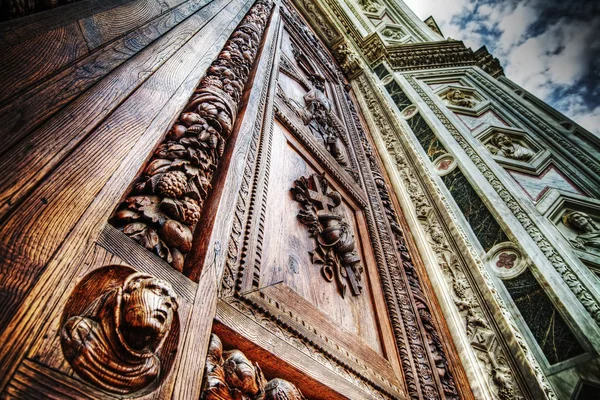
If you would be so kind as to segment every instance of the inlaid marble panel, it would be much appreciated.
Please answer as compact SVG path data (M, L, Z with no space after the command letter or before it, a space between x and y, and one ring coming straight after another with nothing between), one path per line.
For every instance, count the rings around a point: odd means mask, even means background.
M383 63L381 63L373 70L376 75L381 79L390 74L390 73L387 69Z
M585 194L571 181L562 174L552 165L538 176L527 174L520 172L508 170L509 173L521 188L532 200L537 201L548 189L553 188L568 192L580 194Z
M454 171L442 177L443 181L474 232L485 251L488 251L498 243L510 241L504 232L459 168L456 168Z
M457 116L470 131L473 131L483 126L487 127L490 126L509 127L509 125L500 118L496 113L491 110L489 110L476 117L463 114L459 113L456 113Z
M504 281L505 286L542 351L551 365L570 359L585 352L583 348L576 338L539 283L529 269L516 278Z
M418 113L411 118L407 120L407 122L421 145L426 152L431 161L444 154L448 152L447 151L426 122L421 115Z
M395 80L384 86L390 95L394 103L398 108L400 110L402 110L408 106L412 104L398 83Z

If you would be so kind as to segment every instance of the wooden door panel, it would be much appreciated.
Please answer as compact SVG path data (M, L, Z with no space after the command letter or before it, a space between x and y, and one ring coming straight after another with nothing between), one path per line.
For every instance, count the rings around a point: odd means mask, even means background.
M290 135L280 123L276 122L273 133L273 152L272 157L274 164L269 177L269 191L265 206L269 211L266 215L264 230L263 255L261 259L259 288L270 286L282 282L294 292L313 306L312 312L320 312L325 315L335 324L346 331L356 335L378 353L382 354L378 325L371 299L371 289L366 276L362 277L364 281L363 294L356 296L346 293L345 298L341 296L335 282L327 282L323 277L321 265L312 262L311 252L317 248L315 238L310 236L307 227L298 220L298 212L302 207L294 198L290 190L294 185L294 181L300 177L322 172L319 168L317 162L298 153L288 139ZM344 200L338 208L339 212L350 225L355 237L356 246L363 265L365 261L361 247L363 232L359 232L356 220L361 214L348 202ZM346 196L342 189L333 184L333 188L338 189L345 200Z

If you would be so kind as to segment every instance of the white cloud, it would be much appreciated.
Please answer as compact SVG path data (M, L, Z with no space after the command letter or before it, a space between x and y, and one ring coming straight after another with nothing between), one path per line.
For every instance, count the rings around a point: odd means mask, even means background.
M543 30L537 25L534 36L528 37L539 16L539 5L533 0L525 0L517 3L500 1L476 6L476 1L464 0L405 0L406 4L423 20L432 14L445 36L464 41L466 45L475 49L485 45L500 61L508 78L567 115L592 132L600 134L600 106L585 104L583 89L579 87L590 63L588 61L591 48L600 46L597 30L600 25L600 17L586 23L572 19L562 18ZM556 95L560 93L571 93L566 98ZM560 98L552 103L553 98Z

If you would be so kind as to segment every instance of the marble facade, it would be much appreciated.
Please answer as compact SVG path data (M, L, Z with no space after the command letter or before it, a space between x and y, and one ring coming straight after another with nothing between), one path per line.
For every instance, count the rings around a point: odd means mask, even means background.
M378 1L378 10L365 10L357 0L321 0L315 2L328 27L345 39L361 64L348 78L387 171L420 250L476 398L489 399L582 399L600 385L600 289L599 284L600 258L592 244L596 237L592 226L600 226L600 140L505 77L497 60L483 48L474 52L460 43L443 37L434 21L421 22L402 1ZM590 217L592 229L567 227L561 218L568 211L579 211ZM505 135L513 145L512 153L491 150L496 135ZM392 27L403 33L401 38L384 35ZM327 44L334 50L339 41L335 39Z

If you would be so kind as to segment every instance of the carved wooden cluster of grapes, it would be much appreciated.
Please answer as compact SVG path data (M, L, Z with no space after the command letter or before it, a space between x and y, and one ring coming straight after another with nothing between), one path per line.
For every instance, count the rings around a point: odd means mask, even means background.
M244 88L255 60L271 9L270 1L258 0L236 29L217 58L210 67L182 113L169 132L165 140L157 148L134 189L113 216L112 223L130 237L172 265L175 269L183 272L186 254L191 250L194 229L200 220L202 208L211 188L211 181L224 153L226 141L231 134Z

